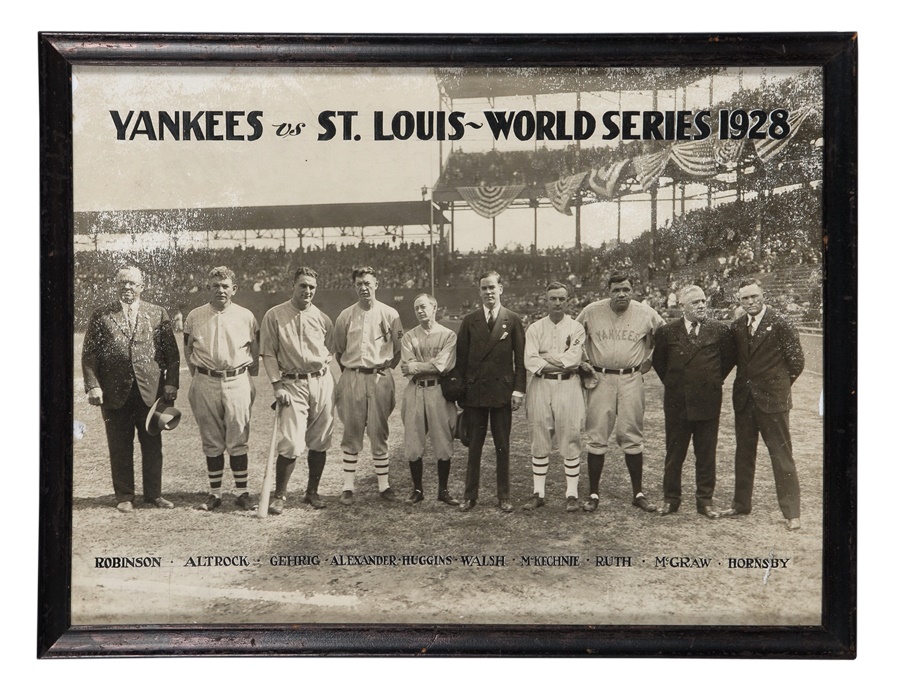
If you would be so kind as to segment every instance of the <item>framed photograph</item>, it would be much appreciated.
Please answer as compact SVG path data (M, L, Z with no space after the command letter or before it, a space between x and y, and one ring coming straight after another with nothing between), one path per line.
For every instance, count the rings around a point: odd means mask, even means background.
M362 36L98 34L41 34L41 498L38 657L178 655L463 655L855 658L856 651L856 36L852 34Z

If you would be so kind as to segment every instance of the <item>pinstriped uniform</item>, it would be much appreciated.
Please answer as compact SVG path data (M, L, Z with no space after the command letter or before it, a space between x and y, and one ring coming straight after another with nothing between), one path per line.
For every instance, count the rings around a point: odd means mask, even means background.
M401 414L405 431L405 454L408 462L422 458L426 442L426 436L430 435L436 460L450 460L453 453L453 438L452 431L456 421L456 405L444 399L439 382L440 375L453 369L456 361L456 334L451 330L436 323L429 333L419 326L404 334L401 340L401 363L406 363L410 369L409 380L401 402ZM436 382L425 387L420 384Z
M254 360L251 348L257 339L258 325L253 313L242 306L232 303L222 312L215 311L208 303L190 311L184 325L186 340L186 357L194 373L188 397L191 408L198 425L204 454L208 457L216 457L226 451L232 456L247 455L252 405L255 398L255 386L248 370L233 377L220 378L197 372L196 366L215 372L250 367Z
M591 303L583 309L576 320L585 326L585 353L592 366L613 369L639 368L652 352L652 335L657 328L664 324L664 320L651 308L632 300L621 315L615 313L608 298ZM638 370L626 375L599 373L599 384L587 394L586 431L588 438L588 452L604 456L608 449L610 435L615 431L617 441L626 454L643 453L644 386L642 373Z
M283 408L280 416L281 424L277 447L279 455L292 459L301 455L305 449L324 452L331 444L334 422L334 381L328 366L331 360L333 324L328 316L312 304L302 311L298 310L290 300L269 310L263 318L260 339L260 354L270 382L279 381L291 397L291 406ZM283 374L307 374L305 379L284 378Z
M531 434L531 455L536 458L547 458L553 448L558 448L566 460L579 459L581 452L580 436L585 417L585 404L580 379L575 371L582 358L585 334L583 326L566 314L559 324L554 324L548 316L530 325L526 333L524 359L525 367L533 376L527 388L526 414ZM557 370L544 359L548 354L559 358L572 377L565 380L541 377L545 372Z

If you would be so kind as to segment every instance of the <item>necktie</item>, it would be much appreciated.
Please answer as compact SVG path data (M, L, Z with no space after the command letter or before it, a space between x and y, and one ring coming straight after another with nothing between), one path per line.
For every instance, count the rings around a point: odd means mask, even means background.
M690 337L692 341L696 341L699 335L699 323L695 321L691 322Z
M130 332L134 332L135 326L134 306L129 304L126 316L129 329Z
M492 310L489 311L489 316L487 324L488 325L489 331L492 331L495 323L494 316L494 314Z
M751 315L748 321L748 330L750 337L754 336L756 329L755 318Z

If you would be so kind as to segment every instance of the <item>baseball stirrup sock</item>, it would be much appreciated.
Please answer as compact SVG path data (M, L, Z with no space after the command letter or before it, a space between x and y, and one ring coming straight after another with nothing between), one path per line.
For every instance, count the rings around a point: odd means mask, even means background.
M580 457L564 461L566 480L566 496L578 498L578 486L580 471Z
M542 458L532 457L533 489L542 499L545 494L545 486L549 463L549 457Z
M318 493L318 487L326 462L326 451L320 451L308 450L308 461L309 473L307 489L307 493Z
M223 454L218 456L206 458L208 474L208 480L212 495L217 497L221 497L222 493L221 487L223 478L225 459Z
M386 458L373 458L374 467L378 483L379 492L382 492L389 488L389 482L388 478L389 472L389 460Z
M420 458L409 462L410 471L414 490L417 491L422 492L423 488L423 460Z
M448 486L451 466L451 460L438 460L438 483L439 493L442 493L446 491Z
M279 497L286 496L288 483L295 467L295 459L279 455L276 461L276 480L275 495Z
M235 484L235 488L237 495L247 492L248 480L248 457L246 453L242 455L234 455L230 456L230 464Z
M589 487L589 493L599 495L599 484L603 469L605 456L592 453L588 453L587 459L588 463Z
M343 452L343 462L342 466L343 472L344 482L343 491L354 491L355 487L355 477L358 459L358 454Z
M630 476L633 489L633 495L636 496L642 492L643 453L629 454L625 453L625 462Z

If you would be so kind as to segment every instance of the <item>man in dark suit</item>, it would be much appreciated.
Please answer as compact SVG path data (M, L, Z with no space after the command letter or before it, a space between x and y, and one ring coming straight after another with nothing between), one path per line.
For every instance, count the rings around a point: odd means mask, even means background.
M803 371L804 357L797 330L763 301L763 293L756 279L748 278L741 282L738 294L745 315L740 316L730 326L737 351L737 370L733 391L736 439L735 470L735 491L732 509L721 513L727 517L751 513L753 488L758 440L760 433L771 457L779 505L790 530L800 529L800 488L792 452L789 422L789 412L792 406L791 387Z
M666 454L663 485L664 502L659 512L663 515L677 512L681 503L681 482L683 466L692 437L696 459L696 506L699 513L711 519L719 517L712 507L716 476L716 451L722 396L722 383L735 364L735 351L729 325L707 318L706 296L700 287L691 285L683 288L678 299L684 316L659 328L654 337L653 366L665 386L664 403L666 442Z
M460 507L460 511L468 511L475 507L479 492L481 455L489 421L496 453L497 495L501 512L513 512L513 507L509 499L509 445L512 417L512 412L521 406L524 396L526 381L524 362L525 334L519 316L499 304L503 289L498 272L491 271L481 275L478 285L483 307L464 317L458 335L456 353L456 372L466 384L466 393L461 402L471 435L469 447L464 500Z
M84 342L82 360L85 387L90 404L101 407L110 454L113 484L119 512L132 512L135 495L133 451L135 430L141 447L144 501L159 508L173 508L173 504L161 496L162 472L162 436L149 434L145 424L151 407L160 396L167 402L174 402L178 391L180 357L169 317L163 308L140 300L143 284L142 272L133 266L118 271L116 278L117 301L95 311L89 321Z

